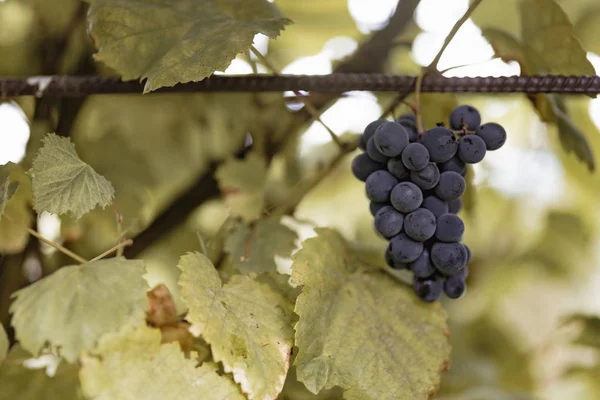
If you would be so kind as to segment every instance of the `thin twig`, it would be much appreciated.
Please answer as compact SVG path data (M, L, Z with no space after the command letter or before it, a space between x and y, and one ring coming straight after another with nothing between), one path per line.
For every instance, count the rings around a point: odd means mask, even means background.
M21 226L31 235L35 237L39 240L49 245L64 254L70 257L76 261L83 264L89 261L59 244L48 239L44 237L40 234L34 230L25 225ZM2 216L8 220L18 225L23 225L14 219L4 212L3 211Z
M123 248L132 244L134 240L128 239L122 242L121 242L109 249L99 255L95 257L88 262L91 262L96 261L101 259L115 251L117 251Z
M117 239L117 245L123 242L123 216L122 214L116 207L113 202L112 207L112 208L115 213L116 217ZM121 246L123 247L118 247L117 252L117 257L122 257L123 255L123 250L125 246Z
M426 72L422 72L417 79L415 87L415 113L416 119L417 129L419 136L422 136L424 131L423 126L423 121L421 113L421 92L422 82Z
M321 118L321 114L308 99L307 99L298 91L294 91L294 93L305 105L306 109L312 117L322 125L327 131L336 145L341 149L344 149L344 143L342 143L338 136L334 133L332 129L327 126ZM251 44L250 49L263 64L275 75L279 75L278 71L266 58L262 53Z
M445 50L455 36L458 31L463 24L468 20L473 12L479 5L483 0L474 0L469 7L465 13L455 24L450 32L446 37L444 43L442 47L438 52L435 58L427 68L428 70L433 71L437 70L438 64Z

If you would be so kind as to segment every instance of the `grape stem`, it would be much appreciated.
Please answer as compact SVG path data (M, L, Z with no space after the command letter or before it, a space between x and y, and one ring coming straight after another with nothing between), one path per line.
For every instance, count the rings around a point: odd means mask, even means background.
M122 249L127 246L131 245L134 242L130 239L121 242L109 249L97 256L90 260L89 262L92 262L97 261L105 257L115 251ZM117 257L119 257L118 254Z
M421 111L421 90L422 82L425 75L423 71L418 77L416 81L415 88L415 113L417 129L420 138L424 132Z
M58 243L52 241L44 237L36 231L32 229L27 226L22 227L31 235L35 237L39 240L45 243L71 258L76 261L82 264L89 262L84 258L68 249ZM16 224L20 225L22 224L9 216L6 212L2 212L2 216L8 220Z
M122 213L115 207L114 203L111 205L116 217L117 240L117 245L123 242L123 227L122 229L123 221L123 217ZM123 254L123 250L125 246L124 246L117 248L117 257L121 257Z
M345 145L333 131L330 127L327 126L321 118L321 114L311 102L304 96L298 91L294 91L294 93L298 98L298 99L304 103L305 107L309 114L325 128L329 134L333 142L337 145L340 150L344 150ZM275 75L279 75L278 71L266 58L262 53L251 44L250 49L255 55L259 60L262 63Z

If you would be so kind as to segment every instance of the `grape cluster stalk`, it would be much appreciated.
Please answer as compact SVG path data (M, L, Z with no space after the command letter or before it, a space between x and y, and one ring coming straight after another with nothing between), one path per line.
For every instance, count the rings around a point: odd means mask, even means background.
M451 112L448 126L441 123L419 135L415 115L409 114L403 115L395 121L377 120L368 124L360 138L359 147L363 152L355 157L352 163L352 171L356 178L364 182L376 231L390 242L384 254L386 261L392 269L409 269L413 274L413 287L417 296L425 302L434 302L443 294L452 299L459 299L466 291L466 281L471 252L468 246L462 242L465 226L458 214L462 207L462 197L466 189L465 177L468 164L474 164L483 160L487 152L501 148L506 141L506 130L500 125L493 122L481 124L481 117L477 109L469 105L460 105Z

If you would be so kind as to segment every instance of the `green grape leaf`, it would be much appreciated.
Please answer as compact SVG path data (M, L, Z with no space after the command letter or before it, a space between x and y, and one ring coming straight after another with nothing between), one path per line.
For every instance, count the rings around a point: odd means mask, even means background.
M32 368L23 366L25 361L34 357L18 344L11 349L5 363L0 363L0 400L69 400L82 399L79 390L78 365L61 363L53 374L49 376L45 368Z
M54 134L49 134L43 140L43 145L33 163L30 173L32 180L34 207L37 212L46 211L57 214L71 213L74 217L79 218L99 205L103 208L111 203L114 193L114 188L108 180L94 171L94 169L80 159L76 152L74 144L67 138L60 137Z
M541 62L539 73L574 75L595 75L595 71L590 61L586 58L586 53L574 33L573 26L556 0L525 0L520 3L522 38L524 43L535 55Z
M566 324L575 324L579 325L580 329L577 335L572 342L577 345L592 347L600 350L600 317L591 315L575 314L566 318L564 322Z
M143 92L149 92L164 86L173 86L178 83L203 80L217 70L224 71L237 54L248 50L256 34L260 33L275 39L291 20L283 17L275 6L266 0L121 0L117 2L108 0L89 0L91 5L89 10L90 32L99 51L95 57L120 73L124 80L147 79Z
M267 167L265 159L258 155L254 154L249 154L242 160L231 158L224 162L217 170L215 175L226 202L230 208L232 214L240 217L246 221L250 222L261 216L264 208L264 191L267 175Z
M303 247L293 257L292 280L304 287L296 302L295 311L300 317L296 327L296 345L299 349L295 362L298 378L313 393L339 386L345 390L345 399L425 399L436 390L443 370L447 369L450 350L445 312L439 303L430 304L420 301L409 286L396 281L378 267L370 266L348 248L342 237L331 229L317 228L317 237L303 241Z
M240 384L243 392L251 398L264 399L275 399L282 389L289 367L290 354L293 344L293 330L291 325L293 316L291 304L267 285L259 283L245 276L235 275L227 284L223 285L218 273L208 258L198 253L188 253L180 259L178 266L182 272L179 283L182 297L189 309L187 319L211 346L214 360L222 362L226 372L233 372L234 380Z
M598 37L600 37L600 6L596 5L591 5L589 9L584 12L579 20L574 24L574 28L576 35L581 42L583 47L588 51L600 54L600 41L598 41Z
M18 182L19 187L10 199L3 204L4 212L15 221L11 221L6 218L0 218L0 250L8 254L16 254L21 252L27 244L29 238L29 234L24 227L31 227L34 220L34 215L30 207L31 201L31 182L23 168L19 165L9 163L5 167L9 166L8 176L11 181ZM10 194L12 191L10 185L15 185L11 183L5 194Z
M2 214L4 211L9 201L15 194L20 185L18 182L11 182L11 172L18 168L16 164L10 162L0 167L0 182L3 182L3 186L0 189L0 219L2 218Z
M240 224L236 226L230 236L226 239L224 249L230 256L235 267L241 272L245 274L254 273L258 274L266 272L275 272L277 268L275 261L275 256L285 257L289 257L296 246L295 242L297 238L297 234L277 220L272 218L260 220L251 226Z
M8 337L3 325L0 324L0 363L5 359L9 349L10 344L9 341Z
M494 51L496 57L500 57L505 62L516 61L520 66L522 76L523 75L532 75L536 73L537 69L535 66L530 65L530 55L524 44L516 37L510 33L497 28L482 28L482 34L490 44Z
M129 320L144 320L147 302L146 293L148 286L143 277L145 270L143 262L139 260L107 259L89 263L63 267L52 274L13 294L14 300L10 309L13 314L12 323L16 331L16 337L25 349L36 355L48 344L69 362L74 362L82 351L92 348L101 335L118 329Z
M244 400L243 396L234 382L223 376L218 375L216 364L206 362L196 369L197 362L193 359L186 359L176 343L161 344L161 331L143 325L139 326L128 326L118 333L108 334L101 339L93 355L83 355L80 376L83 393L91 399L132 400L144 399L151 400L175 399L182 400L202 399L227 400Z

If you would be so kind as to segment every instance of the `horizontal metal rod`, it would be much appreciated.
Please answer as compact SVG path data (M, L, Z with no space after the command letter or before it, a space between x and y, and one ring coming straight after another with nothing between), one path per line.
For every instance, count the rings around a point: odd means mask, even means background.
M198 82L181 84L171 87L161 88L153 93L194 92L264 92L307 91L329 93L340 93L350 91L405 92L414 90L415 76L375 74L335 73L328 75L252 75L232 76L216 75ZM487 93L542 93L595 94L600 93L600 76L565 76L548 75L544 76L476 77L458 77L426 76L422 85L422 92ZM0 78L0 97L11 97L27 95L58 97L76 97L97 94L123 94L142 93L144 84L138 81L123 82L117 77L79 76L41 76L25 78Z

